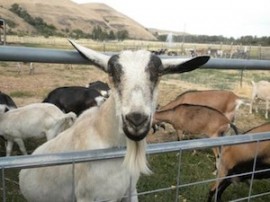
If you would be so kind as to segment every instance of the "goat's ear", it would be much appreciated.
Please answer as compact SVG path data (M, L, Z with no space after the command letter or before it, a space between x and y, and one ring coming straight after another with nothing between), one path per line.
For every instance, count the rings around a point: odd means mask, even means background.
M161 75L169 74L180 73L191 71L198 68L206 63L211 58L208 56L199 56L188 60L178 59L162 59L162 63L164 68L161 73Z
M87 48L83 46L78 44L72 40L69 39L69 41L76 50L84 57L89 60L96 66L100 68L102 70L106 72L107 72L107 68L108 62L110 58L110 57L106 55L88 48Z

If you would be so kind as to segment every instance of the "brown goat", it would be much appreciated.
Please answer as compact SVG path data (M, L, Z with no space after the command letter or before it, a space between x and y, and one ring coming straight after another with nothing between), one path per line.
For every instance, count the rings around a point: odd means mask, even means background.
M229 121L227 117L219 111L213 108L205 106L189 104L181 104L173 108L160 111L156 111L154 115L153 124L161 122L165 122L171 124L177 132L178 137L179 141L182 137L183 132L186 133L205 135L208 137L216 137L223 136L232 126L236 133L238 133L235 128L233 124Z
M254 159L257 152L256 166L256 170L269 169L270 167L270 141L264 141L257 143L251 143L238 145L226 146L222 147L221 152L221 156L218 167L218 177L223 178L232 175L248 172L253 170ZM221 195L230 184L235 181L243 181L247 180L251 178L251 174L247 174L241 176L224 179L217 181L212 187L209 193L208 198L208 202L212 201L212 199L215 193L217 194L217 201L221 201ZM257 133L266 132L270 131L270 123L266 123L259 126L253 128L245 132L245 134L250 133ZM255 173L254 179L270 178L270 172L262 172L260 173Z
M187 103L197 105L201 105L206 106L217 109L217 110L221 112L232 122L233 122L235 116L235 112L243 102L237 95L230 91L220 90L211 90L199 91L193 90L195 91L187 91L181 94L174 99L176 100L171 101L171 102L164 106L160 107L159 111L164 110L171 109L175 107L180 104Z
M222 136L228 132L231 127L233 128L236 134L238 134L236 127L219 111L215 109L205 106L196 105L188 104L181 104L171 109L160 111L155 112L153 120L153 124L156 124L160 122L165 122L171 124L177 132L178 140L182 140L183 133L188 134L186 133L197 135L205 135L208 137L217 137ZM213 151L216 158L218 158L218 152L216 148L214 148Z

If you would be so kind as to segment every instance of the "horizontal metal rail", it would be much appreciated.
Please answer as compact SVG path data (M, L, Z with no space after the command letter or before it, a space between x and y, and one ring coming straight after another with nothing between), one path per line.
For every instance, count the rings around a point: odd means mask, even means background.
M7 169L10 168L21 168L40 167L47 166L68 164L73 163L79 163L99 160L103 160L116 158L120 158L124 157L125 152L125 148L112 148L110 149L90 150L86 151L68 152L63 153L43 154L39 155L19 156L4 157L0 158L0 169L3 168ZM147 148L147 154L157 154L169 152L176 152L180 151L206 148L218 146L223 145L230 145L246 143L263 141L270 140L270 133L266 133L250 134L220 137L216 138L207 138L190 140L186 141L172 142L153 144L149 144Z
M48 63L71 64L91 64L91 62L82 56L77 51L73 50L63 50L55 49L37 48L21 47L11 46L2 46L0 49L0 61L21 62L27 62ZM202 66L202 68L209 69L236 69L257 70L270 70L270 60L233 59L211 58L206 64ZM111 55L115 53L109 52L104 54ZM167 58L170 56L159 56L163 58ZM175 55L170 57L175 58Z

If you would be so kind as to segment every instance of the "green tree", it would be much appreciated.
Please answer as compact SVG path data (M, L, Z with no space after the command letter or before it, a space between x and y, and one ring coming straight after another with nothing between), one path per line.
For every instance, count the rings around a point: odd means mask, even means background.
M129 34L127 30L119 30L121 31L117 31L116 35L118 40L120 40L121 41L126 39L129 38Z
M109 32L108 39L113 40L115 39L115 35L113 31L112 30Z

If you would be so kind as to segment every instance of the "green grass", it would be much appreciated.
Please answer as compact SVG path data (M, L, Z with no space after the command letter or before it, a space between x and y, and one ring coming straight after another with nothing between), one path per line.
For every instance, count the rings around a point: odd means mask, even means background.
M219 89L226 89L230 90L234 89L234 88L238 81L240 82L241 74L240 76L240 71L236 70L231 72L226 72L226 70L220 70L202 69L198 69L198 70L178 75L177 74L173 75L169 75L168 74L167 79L177 79L188 82L196 84L205 84L209 87Z
M10 94L11 97L25 97L25 98L29 97L33 97L35 95L31 92L27 91L12 91Z
M144 176L139 180L138 187L139 192L143 191L147 191L154 190L162 188L167 188L168 190L143 196L140 196L140 200L148 202L153 201L175 201L176 195L177 175L178 171L179 153L167 153L165 154L154 155L149 158L149 162L153 171L153 174L149 176ZM210 158L208 153L212 151L197 151L196 155L192 155L192 152L182 152L181 158L180 169L180 177L179 181L180 185L203 180L208 179L214 176L210 173L213 171L214 167L211 157ZM203 201L207 194L209 186L204 184L204 186L200 185L188 187L180 188L177 198L183 200L187 199L189 201Z
M4 171L6 178L5 176L6 193L5 191L6 197L6 201L9 202L26 202L26 200L25 200L20 192L18 181L19 181L18 178L19 169L9 169ZM1 191L0 196L2 201L3 192L2 191L2 185L1 187ZM2 183L2 178L0 178L0 179Z
M177 198L181 201L188 201L193 202L202 201L206 201L210 187L211 187L212 183L206 183L184 187L183 185L190 183L202 181L209 179L215 179L215 177L212 173L214 170L214 158L210 149L197 151L194 156L191 151L182 152L180 167L180 186L183 186L179 191ZM167 153L165 154L153 155L149 157L149 162L152 168L153 174L149 176L142 176L138 183L138 192L141 192L166 188L169 190L149 194L139 197L139 200L145 202L154 202L152 201L160 202L175 201L176 195L176 190L172 188L175 187L177 182L178 160L178 153ZM234 184L231 184L228 189L224 192L222 197L223 201L235 200L239 198L248 196L249 190L249 186L244 183L238 183ZM269 180L255 180L252 194L257 194L270 191L270 184ZM270 196L253 199L252 201L257 202L270 201Z
M157 192L139 196L139 202L170 202L175 201L176 196L180 201L191 202L206 201L211 184L207 183L199 184L180 188L177 197L175 187L177 183L178 164L179 158L179 153L173 152L164 154L152 155L148 157L151 170L153 171L153 174L148 176L142 176L139 180L137 187L138 187L138 193L146 191L165 189L165 191ZM214 169L214 161L211 149L204 150L198 150L194 156L191 151L184 151L181 156L180 171L180 186L183 185L194 182L202 181L208 179L214 179L215 176L212 173ZM19 169L11 169L5 170L6 178L5 176L6 192L7 202L24 202L25 200L19 191L18 178ZM239 198L248 196L249 190L249 186L244 183L238 183L236 184L232 184L224 193L222 197L224 201L234 200ZM270 191L270 184L269 180L256 180L253 185L253 194L256 194ZM252 200L254 202L261 202L270 201L270 196L262 197ZM0 193L0 197L2 197L2 190Z

